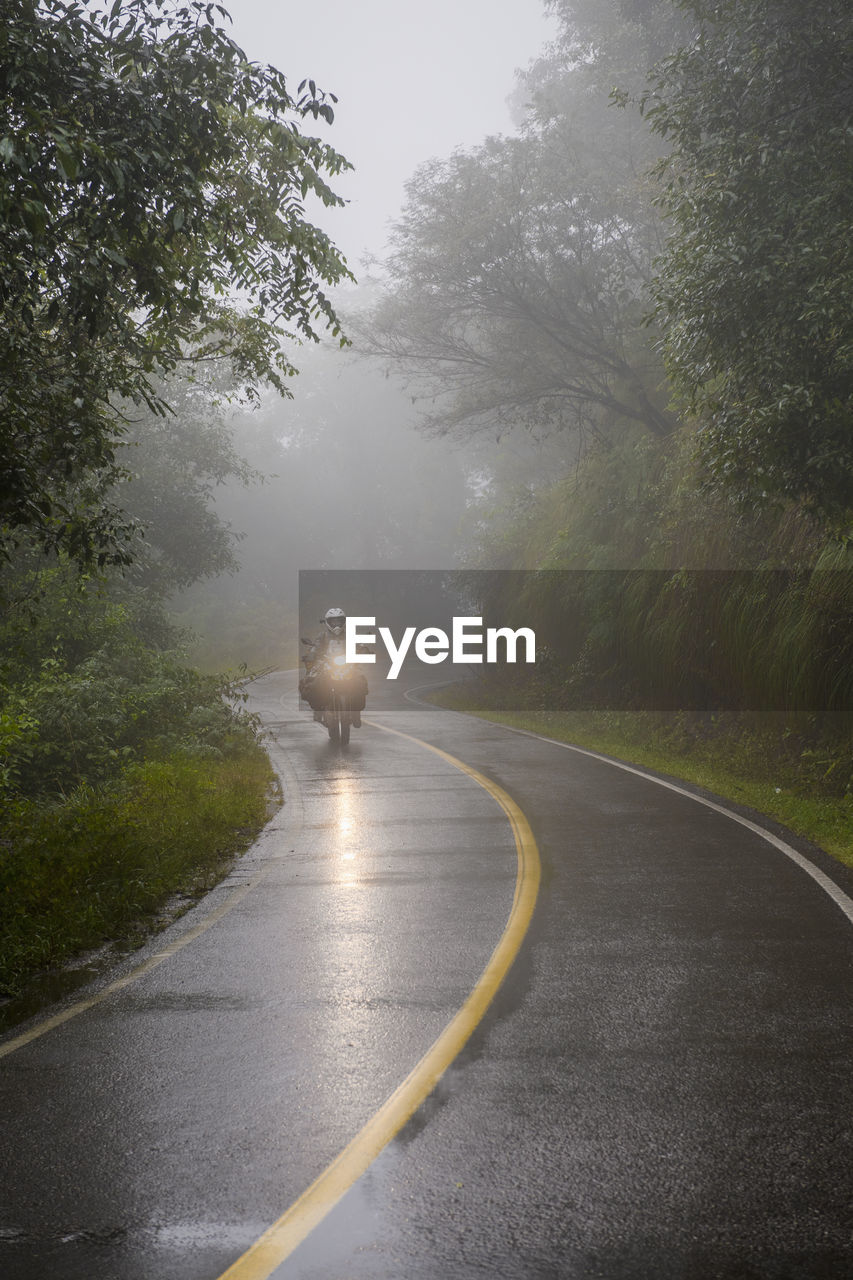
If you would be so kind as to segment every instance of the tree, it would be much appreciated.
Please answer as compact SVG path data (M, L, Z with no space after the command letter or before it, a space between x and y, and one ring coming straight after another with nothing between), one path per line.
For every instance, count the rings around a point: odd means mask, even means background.
M127 436L117 456L125 475L112 495L116 506L130 517L139 532L129 547L133 562L112 589L120 592L137 591L159 600L199 580L237 569L234 546L239 536L215 510L215 495L222 486L236 483L245 487L261 478L237 451L222 396L210 375L191 380L174 377L157 393L168 400L171 411L164 415L145 410L127 421Z
M812 5L805 0L688 0L699 27L697 36L658 68L644 106L648 118L673 149L663 168L663 204L673 226L656 287L669 367L679 390L702 421L701 450L713 477L749 502L796 501L837 526L846 527L853 504L853 170L850 159L853 134L853 12L847 0Z
M527 102L528 119L517 137L489 139L479 147L421 167L407 187L408 203L393 235L387 300L378 307L363 341L367 349L402 367L434 403L429 422L438 428L502 432L511 426L590 433L628 419L656 435L666 435L673 425L660 392L663 369L644 319L651 307L652 263L661 246L658 215L653 207L646 172L661 148L637 113L620 111L610 102L617 62L605 62L596 33L570 26L574 5L562 4L565 34L527 74L518 98Z
M220 6L194 0L119 0L101 13L73 0L0 0L0 166L0 548L4 553L28 532L45 548L66 550L82 561L127 561L133 536L110 494L117 477L116 447L125 432L117 406L121 400L165 414L161 378L180 365L228 357L246 394L265 380L286 393L284 378L293 370L281 347L283 338L318 338L318 327L340 332L324 287L350 275L326 234L307 221L304 201L310 194L329 206L342 203L325 182L349 166L330 146L300 131L301 117L333 119L332 103L309 81L294 99L276 69L251 63L218 22L228 16Z
M408 186L408 205L395 233L389 298L375 312L364 345L420 377L428 394L440 396L432 422L441 427L505 429L509 426L595 428L604 420L622 417L640 421L654 433L665 434L671 426L653 394L660 372L642 326L654 234L631 214L629 197L619 202L587 172L571 139L490 139L479 149L422 167Z
M558 20L558 35L536 67L536 79L544 84L550 84L559 97L559 84L567 82L567 69L579 70L584 83L605 96L614 90L632 96L645 88L649 68L666 56L673 53L686 41L695 24L683 8L672 0L545 0L545 6ZM536 98L535 105L541 114L543 103Z

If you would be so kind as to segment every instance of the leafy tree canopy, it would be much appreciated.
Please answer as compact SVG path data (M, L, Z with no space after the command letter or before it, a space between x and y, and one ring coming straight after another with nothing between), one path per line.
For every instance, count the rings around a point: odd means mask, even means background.
M663 171L663 204L673 223L657 286L670 370L678 387L706 423L701 446L714 475L748 500L794 500L837 525L848 523L853 500L853 153L853 11L848 0L828 0L816 6L807 0L687 0L698 25L698 35L659 67L644 106L649 119L673 149Z
M619 111L611 99L615 83L644 84L649 43L658 48L666 30L671 47L676 28L668 0L650 0L638 16L627 0L552 0L560 21L559 36L524 76L515 103L525 107L518 137L488 139L479 147L421 167L407 187L407 205L393 235L386 299L375 311L364 345L402 367L433 399L430 420L436 428L499 432L523 425L539 435L568 427L571 442L629 420L656 435L666 435L673 427L661 390L664 374L652 329L643 328L653 302L649 287L662 239L647 172L663 149L637 112Z
M652 395L661 371L641 328L651 261L658 246L654 227L645 221L642 198L627 178L621 185L613 173L625 155L625 117L613 110L599 124L610 143L611 169L602 175L599 154L572 129L487 141L481 148L421 167L407 187L408 203L394 234L394 250L388 264L392 289L374 314L364 345L407 370L438 398L432 420L437 427L502 430L512 427L593 429L609 416L641 421L651 432L666 434L671 425Z
M208 375L185 379L173 377L160 393L169 401L172 412L162 415L144 409L128 421L125 441L117 456L126 474L114 493L115 502L142 530L130 546L133 562L112 590L138 589L157 600L198 580L237 569L233 543L240 537L215 511L215 493L228 482L248 486L261 478L236 450L227 408Z
M319 329L340 330L325 288L349 276L345 263L326 235L306 220L305 201L310 194L329 206L342 203L326 182L350 166L332 148L299 128L304 116L333 120L331 101L309 81L294 99L277 69L250 63L222 26L226 10L197 0L119 0L101 12L71 0L0 0L0 496L0 546L5 554L23 534L34 535L42 546L100 562L128 560L131 533L109 493L117 474L116 447L124 432L117 406L123 399L162 414L161 377L185 362L228 357L245 392L266 381L285 391L284 378L293 371L280 346L283 338L317 338Z
M666 55L673 53L686 39L695 25L690 15L671 0L545 0L545 7L558 19L557 39L541 61L540 68L550 65L556 69L572 66L584 69L586 81L605 93L615 89L632 94L644 87L648 68Z

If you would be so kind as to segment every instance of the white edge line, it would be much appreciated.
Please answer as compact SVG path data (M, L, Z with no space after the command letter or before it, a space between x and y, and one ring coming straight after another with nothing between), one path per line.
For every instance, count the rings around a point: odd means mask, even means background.
M641 769L594 751L556 740L537 733L489 721L512 732L531 737L598 760L647 780L684 796L727 817L761 837L794 862L824 890L853 925L853 900L834 881L812 862L789 844L758 824L726 807L691 791L686 788Z
M853 925L853 900L832 879L800 852L765 828L747 818L724 806L654 774L597 752L551 738L542 734L493 721L484 716L473 716L463 712L456 712L470 718L479 719L516 734L527 736L600 761L673 791L727 817L761 837L795 863L821 887ZM428 689L441 686L423 685L406 692L406 698ZM409 701L421 701L414 696ZM435 710L449 710L435 706Z

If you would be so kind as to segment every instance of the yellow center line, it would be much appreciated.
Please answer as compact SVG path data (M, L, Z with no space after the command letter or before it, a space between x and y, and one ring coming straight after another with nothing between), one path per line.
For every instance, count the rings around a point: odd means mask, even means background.
M540 880L540 862L538 849L527 819L515 801L496 783L452 755L413 736L372 721L364 721L372 727L416 743L467 774L495 799L509 819L517 848L517 872L514 899L504 931L473 990L449 1024L401 1084L347 1146L291 1206L218 1280L266 1280L331 1210L426 1099L479 1024L518 953L533 914Z

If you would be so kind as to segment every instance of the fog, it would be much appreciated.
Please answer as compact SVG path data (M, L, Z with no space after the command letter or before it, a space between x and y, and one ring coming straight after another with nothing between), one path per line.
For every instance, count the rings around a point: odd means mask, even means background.
M826 101L812 105L812 80L757 46L735 12L707 20L668 0L522 0L410 7L379 0L284 11L256 0L244 0L234 8L234 33L250 56L274 62L296 83L305 76L339 98L335 121L315 128L356 165L335 184L348 203L342 209L315 212L359 279L335 291L334 302L352 346L294 346L286 354L299 369L290 400L265 396L257 411L233 416L234 444L267 479L244 491L231 481L214 496L236 539L240 572L198 584L175 608L202 636L206 660L279 662L288 656L299 569L755 569L818 564L836 555L838 522L849 524L848 410L837 396L837 371L848 357L849 292L833 271L837 225L848 216L838 150L783 105L800 97L833 128L840 117L832 77L824 81ZM768 66L741 91L757 119L748 134L730 114L733 75L703 53L707 40L740 43ZM782 250L791 228L786 210L812 184L825 188L827 217L818 225L809 206L801 221L803 280L794 282ZM831 26L803 34L793 18L786 37L829 66L836 56ZM744 189L722 221L719 186L728 172L740 174ZM814 289L828 301L803 334L802 298ZM693 61L690 92L678 79L678 50ZM793 372L782 396L773 392L782 367ZM637 105L651 91L659 105L651 116ZM720 270L729 253L744 269Z
M253 1272L301 1215L293 1209L232 1267L272 1202L299 1187L275 1144L245 1180L249 1143L301 1099L309 1166L348 1123L338 1105L376 1040L377 1074L351 1116L394 1074L389 1021L413 1015L400 1063L464 980L402 998L416 952L395 973L383 923L398 913L403 931L438 917L463 888L488 933L508 883L509 818L524 866L497 956L510 960L533 907L536 851L519 800L547 854L536 954L550 957L545 982L528 984L529 955L501 1002L522 1066L542 1058L513 1097L512 1052L479 1061L423 1143L425 1181L409 1178L413 1160L365 1180L368 1232L339 1240L365 1275L373 1259L420 1252L401 1274L849 1275L849 1219L842 1218L838 1052L842 879L833 876L830 854L853 865L853 166L850 165L852 0L13 0L4 6L0 154L0 1006L29 1021L32 977L50 1001L101 973L93 996L6 1039L0 1054L27 1045L8 1106L26 1159L1 1237L17 1275L199 1275ZM326 660L309 693L313 711L296 712L300 640L335 605L377 636L363 731L348 754L348 720L358 729L363 678ZM501 1112L467 1156L460 1139L433 1163L451 1116L479 1078L510 1103L503 1130L529 1126L529 1161L501 1164ZM491 724L425 712L442 763L371 728L404 694L447 681L436 703L486 715ZM134 998L91 1007L200 932L157 933L218 883L201 929L242 900L204 947L183 952ZM445 812L455 790L447 760L480 780L481 809ZM273 956L247 946L253 904L272 924ZM445 933L479 967L460 898ZM802 1000L783 1007L788 932ZM563 1001L550 964L572 936ZM625 1076L625 1108L614 1113L601 1083ZM321 957L319 1006L298 971ZM808 930L818 880L836 899ZM437 815L436 856L424 862L420 832ZM76 1010L98 1015L32 1044ZM468 1027L488 970L453 1024ZM383 657L407 655L383 691ZM320 1047L316 1091L302 1042ZM685 1035L662 1066L663 1045L680 1021ZM814 876L801 902L793 895L803 868ZM589 1012L562 1033L583 1003L585 958ZM707 806L695 825L685 813L693 799ZM235 988L238 967L263 985Z
M285 72L293 90L304 77L338 98L334 125L309 123L355 166L333 184L348 204L337 211L309 204L310 217L333 237L360 283L337 291L336 305L355 344L343 352L334 341L287 350L300 373L292 381L292 400L267 393L257 409L230 415L235 445L260 477L248 488L232 480L214 495L215 512L232 528L240 570L200 583L173 601L175 613L196 635L195 657L210 665L269 665L292 659L299 569L440 568L464 564L478 533L478 513L498 475L521 465L537 470L541 446L525 439L466 441L422 429L430 401L385 362L364 359L358 338L360 312L374 300L391 225L400 216L405 186L420 163L515 128L511 99L517 92L519 70L539 54L556 28L540 0L467 0L463 6L445 0L423 7L376 0L357 6L337 0L323 6L279 6L264 0L238 0L230 6L233 35L252 59L271 62Z
M398 383L383 376L377 367L330 343L299 351L300 372L290 401L269 393L256 410L232 414L230 421L236 447L259 477L249 485L233 482L217 489L214 509L236 534L240 572L199 584L175 602L181 618L201 635L199 655L215 664L244 662L266 665L287 659L294 641L299 570L442 567L458 562L468 499L465 458L444 441L428 439L417 430L418 412Z
M390 220L396 217L403 200L403 186L419 163L513 127L508 99L514 90L516 70L538 55L556 27L538 0L433 0L428 6L389 0L331 0L319 5L282 4L267 0L235 0L227 6L233 19L233 35L252 59L273 63L288 76L293 90L303 78L313 78L319 87L338 96L335 124L322 135L354 164L354 170L337 184L349 207L330 214L317 209L317 220L328 230L358 275L364 254L382 255Z

